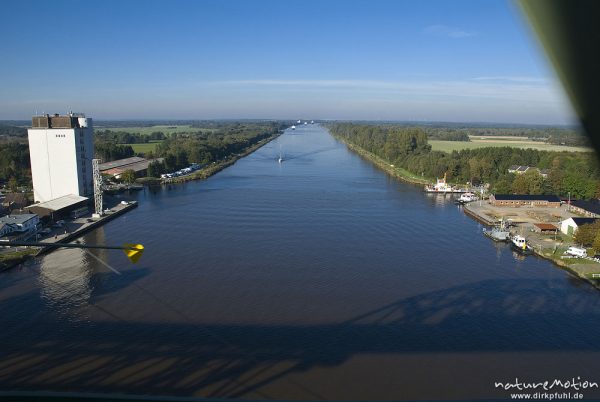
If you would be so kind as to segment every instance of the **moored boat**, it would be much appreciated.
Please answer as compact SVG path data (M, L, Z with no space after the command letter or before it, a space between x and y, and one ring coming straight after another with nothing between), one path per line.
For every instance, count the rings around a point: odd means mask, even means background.
M475 194L471 192L467 192L460 195L459 201L465 202L466 203L478 200L478 198Z
M533 253L532 247L528 245L526 240L523 236L519 235L516 235L511 238L511 247L516 251L522 254L528 255Z
M484 228L483 231L484 235L490 238L495 241L500 242L510 241L510 233L508 230L507 224L503 221L501 221L500 224L496 225L490 230Z
M430 193L441 193L445 194L450 193L466 193L470 191L464 188L460 188L456 186L453 186L447 183L446 178L446 172L443 178L437 179L435 184L427 185L424 187L424 191Z

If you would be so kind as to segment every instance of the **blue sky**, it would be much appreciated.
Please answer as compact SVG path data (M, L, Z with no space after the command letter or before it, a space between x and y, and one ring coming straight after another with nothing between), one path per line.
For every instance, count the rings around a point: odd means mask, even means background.
M0 119L26 119L36 112L82 111L99 119L276 118L403 120L508 122L558 124L572 122L572 111L540 48L514 3L503 1L307 1L228 1L1 1L4 18L0 28Z

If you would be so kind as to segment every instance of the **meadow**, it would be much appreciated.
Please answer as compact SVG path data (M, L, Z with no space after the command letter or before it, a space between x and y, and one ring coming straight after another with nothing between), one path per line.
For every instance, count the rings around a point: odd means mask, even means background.
M142 134L149 135L154 132L161 132L168 136L175 133L185 133L201 131L205 132L208 131L214 131L217 129L211 128L204 128L192 127L189 125L153 125L155 126L123 127L96 127L102 130L107 129L116 132L126 132L134 134Z
M135 153L146 153L151 151L154 152L156 148L157 145L163 141L159 141L157 140L155 141L151 141L147 143L141 143L125 144L123 145L128 145L132 147Z
M530 148L545 151L550 151L587 152L592 152L593 148L549 144L538 141L532 141L525 137L505 137L495 138L492 136L470 136L471 142L461 141L428 140L428 143L432 146L432 150L446 152L459 151L465 149L473 149L489 147L504 147L506 146L525 149Z

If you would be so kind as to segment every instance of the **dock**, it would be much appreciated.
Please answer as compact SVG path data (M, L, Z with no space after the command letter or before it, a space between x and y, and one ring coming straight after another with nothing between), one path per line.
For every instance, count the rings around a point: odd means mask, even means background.
M125 204L119 203L99 218L93 218L81 217L69 222L68 225L71 226L77 225L76 229L63 234L41 240L40 242L49 244L41 249L35 256L39 256L53 251L60 247L60 245L53 245L57 243L66 243L72 240L80 237L84 234L105 224L115 218L137 207L138 205L137 201L130 201Z
M477 210L469 205L463 205L463 212L477 221L484 224L488 226L494 226L497 222L497 220L491 218L487 215L483 213L478 208Z

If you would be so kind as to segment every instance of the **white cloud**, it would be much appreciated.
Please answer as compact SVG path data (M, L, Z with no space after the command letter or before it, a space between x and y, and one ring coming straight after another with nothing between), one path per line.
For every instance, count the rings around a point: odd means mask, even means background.
M467 31L460 28L443 25L431 25L424 28L423 32L428 35L441 36L453 38L457 39L460 38L464 38L474 36L477 34L471 31Z
M518 76L484 76L482 77L476 77L472 80L479 81L496 81L500 82L504 81L508 82L531 83L548 83L548 79L536 77Z
M391 81L369 80L286 80L268 79L217 81L198 83L202 85L221 88L252 91L311 92L319 91L332 93L337 92L351 92L356 94L375 93L383 95L404 95L417 98L438 97L473 98L490 98L504 100L512 100L519 99L545 103L554 101L557 97L553 93L556 89L545 80L525 77L477 77L473 79L458 81Z

